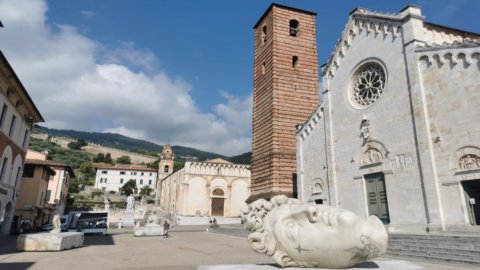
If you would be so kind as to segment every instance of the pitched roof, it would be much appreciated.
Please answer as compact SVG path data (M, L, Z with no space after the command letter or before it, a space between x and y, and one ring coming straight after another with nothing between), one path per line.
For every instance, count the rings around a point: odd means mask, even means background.
M94 167L98 169L115 170L137 171L144 171L153 172L157 172L157 169L151 168L145 166L137 165L130 165L120 164L110 165L98 164L94 166Z
M274 6L277 7L294 11L308 14L313 15L317 15L317 13L300 9L283 5L275 3L272 3L263 14L254 26L253 28L256 29L258 26L272 9Z

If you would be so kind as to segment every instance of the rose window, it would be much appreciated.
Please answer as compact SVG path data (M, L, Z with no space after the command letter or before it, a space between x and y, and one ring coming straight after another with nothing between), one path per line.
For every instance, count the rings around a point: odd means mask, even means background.
M354 83L352 91L352 98L360 107L364 108L372 104L377 101L380 97L383 91L385 84L385 72L383 68L379 64L375 63L369 63L362 66L357 72L354 78Z

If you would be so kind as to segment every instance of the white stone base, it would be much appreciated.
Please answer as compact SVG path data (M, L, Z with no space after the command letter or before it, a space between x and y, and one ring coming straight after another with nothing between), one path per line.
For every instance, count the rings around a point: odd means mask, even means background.
M135 225L135 218L134 220L135 212L133 211L125 211L123 216L122 223L122 227L127 228L133 228Z
M387 260L383 261L371 261L363 263L351 268L347 268L350 270L363 270L367 269L386 270L425 270L425 268L419 266L407 261L397 260ZM282 268L280 268L269 265L240 264L242 265L221 265L199 266L196 270L278 270ZM326 268L298 268L290 267L284 269L293 270L329 270Z
M135 227L134 230L134 236L159 236L164 235L164 230L163 226L159 225L147 225L144 227Z
M83 245L84 237L84 232L73 232L51 233L47 232L45 233L24 234L17 237L16 247L18 251L58 251L70 249L80 247Z

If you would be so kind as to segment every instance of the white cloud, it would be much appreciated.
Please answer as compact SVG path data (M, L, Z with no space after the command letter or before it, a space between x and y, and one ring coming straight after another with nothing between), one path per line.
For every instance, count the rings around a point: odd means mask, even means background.
M241 98L222 93L227 103L216 105L211 113L200 113L190 93L193 88L188 82L170 77L155 68L158 62L156 56L147 49L138 49L133 42L120 42L119 48L114 48L111 53L105 53L103 45L79 33L75 27L67 25L51 25L46 23L46 2L34 0L0 0L0 17L5 26L0 32L0 47L24 84L46 120L47 127L92 131L114 132L163 144L169 141L173 144L194 147L204 150L230 155L239 154L250 150L251 96Z
M85 17L88 18L90 18L96 15L97 14L93 11L89 10L83 10L79 12Z

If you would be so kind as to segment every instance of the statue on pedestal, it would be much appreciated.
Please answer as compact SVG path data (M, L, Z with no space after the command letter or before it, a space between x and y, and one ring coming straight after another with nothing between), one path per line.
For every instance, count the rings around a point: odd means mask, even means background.
M133 211L134 209L135 199L133 195L132 194L128 196L126 202L127 202L126 211Z
M281 267L294 267L347 268L382 255L387 249L388 235L384 225L376 216L370 216L366 218L361 218L351 211L330 206L307 204L295 199L288 198L283 195L273 197L270 201L260 199L250 204L242 210L242 222L251 233L248 238L251 248L258 253L272 256Z
M109 212L110 205L110 201L107 195L105 193L104 196L104 211Z
M55 202L55 210L54 215L52 220L52 224L53 228L50 232L51 233L60 233L61 231L61 220L60 218L62 214L62 209L60 201L56 199Z

